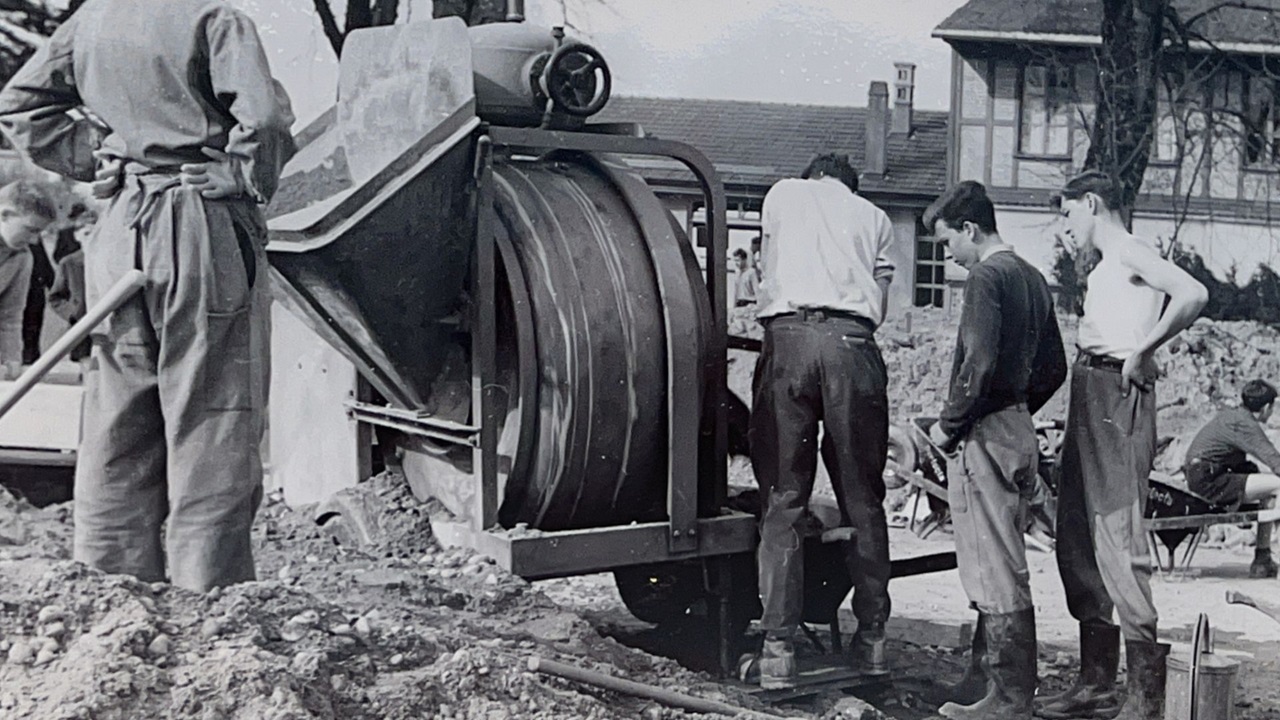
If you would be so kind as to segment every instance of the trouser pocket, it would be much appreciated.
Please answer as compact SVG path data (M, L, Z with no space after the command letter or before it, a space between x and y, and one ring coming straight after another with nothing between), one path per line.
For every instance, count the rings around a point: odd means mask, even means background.
M203 366L203 386L207 408L211 410L249 410L253 408L254 361L251 342L252 321L251 304L228 314L211 312L206 315L206 336L208 340Z

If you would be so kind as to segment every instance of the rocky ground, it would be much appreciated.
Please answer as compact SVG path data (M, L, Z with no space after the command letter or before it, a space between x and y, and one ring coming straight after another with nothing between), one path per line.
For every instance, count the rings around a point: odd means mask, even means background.
M260 581L205 595L101 574L69 561L70 506L35 508L0 490L0 719L231 718L249 720L300 718L699 718L628 696L530 672L528 658L537 656L745 708L807 718L927 718L935 708L924 699L934 681L958 678L967 658L951 644L899 638L890 643L898 678L892 685L863 687L855 698L835 691L776 709L768 708L741 686L683 666L703 667L690 658L708 656L707 635L666 636L627 614L608 575L528 584L470 553L439 548L432 536L426 514L395 473L383 473L325 507L290 508L269 496L254 527ZM1198 612L1209 612L1218 633L1218 651L1241 663L1235 711L1240 720L1280 720L1280 626L1252 610L1222 603L1225 588L1275 599L1280 583L1245 579L1252 532L1222 532L1196 557L1193 576L1156 580L1155 593L1167 639L1186 643ZM1204 323L1173 344L1165 357L1161 434L1186 435L1252 376L1277 378L1275 332L1254 326ZM895 420L936 411L949 362L954 319L940 312L917 316L881 333L893 384ZM1065 686L1075 659L1074 625L1066 613L1051 554L1031 554L1041 641L1041 676L1046 692ZM894 581L895 616L956 627L971 620L954 571ZM924 541L902 528L892 534L895 558L946 550L950 539L941 532ZM735 352L730 383L745 397L753 355ZM749 483L749 466L735 462L735 480ZM801 645L807 659L819 656L816 646Z

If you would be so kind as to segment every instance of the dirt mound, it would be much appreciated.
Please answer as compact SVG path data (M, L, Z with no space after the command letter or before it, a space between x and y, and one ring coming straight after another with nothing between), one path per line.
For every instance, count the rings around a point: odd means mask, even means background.
M251 720L414 718L610 718L639 716L646 703L528 672L527 661L533 655L743 706L752 701L668 660L630 649L600 635L578 615L565 611L527 583L468 551L440 549L431 539L421 505L408 509L403 479L389 473L348 492L352 502L377 508L382 523L373 545L351 544L352 533L314 523L315 508L292 512L273 496L259 514L254 532L260 581L202 594L100 573L68 560L70 517L67 506L38 510L0 491L0 717L49 719L222 718ZM687 717L670 711L649 717Z

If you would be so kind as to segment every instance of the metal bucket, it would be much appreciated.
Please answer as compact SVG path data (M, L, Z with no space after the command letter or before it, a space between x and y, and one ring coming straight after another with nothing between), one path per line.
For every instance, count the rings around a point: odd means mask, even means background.
M1170 655L1167 661L1167 689L1165 711L1165 720L1187 720L1194 717L1198 720L1231 720L1235 718L1235 696L1239 663L1216 654L1205 652L1200 655L1197 679L1197 699L1194 716L1190 699L1189 654Z

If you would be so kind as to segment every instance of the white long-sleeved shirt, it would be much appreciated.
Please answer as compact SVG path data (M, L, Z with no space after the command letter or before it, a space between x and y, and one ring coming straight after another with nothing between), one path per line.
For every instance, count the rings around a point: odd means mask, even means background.
M893 241L893 227L886 213L833 177L813 179L784 179L775 184L765 197L762 213L764 240L762 250L763 279L759 293L759 318L765 318L805 308L836 310L853 313L879 324L883 315L883 298L876 281L893 277L894 266L887 256Z

